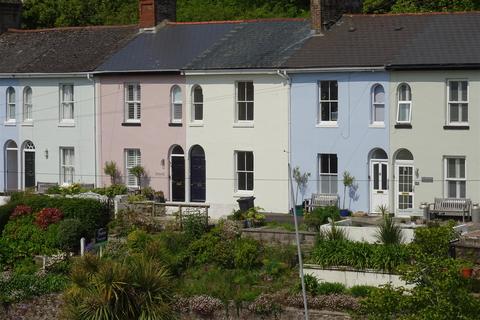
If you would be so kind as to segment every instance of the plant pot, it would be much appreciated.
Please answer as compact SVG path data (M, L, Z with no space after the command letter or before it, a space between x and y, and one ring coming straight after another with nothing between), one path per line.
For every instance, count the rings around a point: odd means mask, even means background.
M296 205L295 208L295 215L298 216L303 216L304 214L303 205Z
M461 271L462 276L465 278L470 278L472 276L473 270L472 268L463 268Z
M253 228L254 226L252 221L250 220L244 220L244 228Z
M340 212L340 216L342 217L346 217L350 215L350 210L346 209L341 209Z

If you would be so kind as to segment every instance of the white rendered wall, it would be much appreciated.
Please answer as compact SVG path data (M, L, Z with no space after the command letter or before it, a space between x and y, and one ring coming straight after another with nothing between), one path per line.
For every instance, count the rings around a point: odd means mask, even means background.
M189 186L189 164L188 153L192 146L199 145L204 149L206 157L206 202L211 205L210 213L213 218L230 214L237 205L237 200L244 196L256 196L255 205L263 208L265 212L288 213L288 158L288 85L284 78L274 74L269 75L201 75L187 76L186 97L187 129L186 148L187 186ZM246 127L241 127L235 124L235 85L237 81L254 81L254 122L252 126ZM252 151L254 155L254 192L236 192L235 187L235 162L234 155L235 151ZM203 88L204 106L203 123L192 123L191 94L194 85L199 85ZM189 191L187 187L187 199Z

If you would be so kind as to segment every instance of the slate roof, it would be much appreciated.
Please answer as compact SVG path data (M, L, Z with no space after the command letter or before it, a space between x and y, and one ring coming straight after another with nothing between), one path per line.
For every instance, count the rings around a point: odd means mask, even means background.
M480 66L480 12L457 13L362 15L345 15L329 30L321 36L312 36L283 66L289 68L322 68L345 67L385 67L389 69L428 68L454 68Z
M276 68L282 65L296 49L298 49L309 36L311 34L309 21L304 19L269 19L264 20L247 21L236 24L225 36L184 68L187 69L199 70L230 69L247 69L251 68L260 69Z
M97 71L102 72L143 71L179 71L187 64L230 31L236 26L232 23L167 23L165 26L161 27L155 32L144 32L139 34L121 50L117 52L103 64L97 68Z
M138 26L102 26L100 27L84 27L29 30L10 30L0 36L0 73L10 74L15 73L67 73L92 71L102 63L113 53L125 45L138 31Z

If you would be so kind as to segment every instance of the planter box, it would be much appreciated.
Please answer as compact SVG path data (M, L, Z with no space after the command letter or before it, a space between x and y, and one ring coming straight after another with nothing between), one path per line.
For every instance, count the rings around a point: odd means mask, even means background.
M412 288L412 285L408 285L405 281L401 280L399 275L385 273L372 270L357 270L349 268L326 268L316 265L304 264L304 273L315 277L320 282L337 282L342 284L349 288L358 285L366 285L376 287L383 285L390 284L395 287L399 287Z

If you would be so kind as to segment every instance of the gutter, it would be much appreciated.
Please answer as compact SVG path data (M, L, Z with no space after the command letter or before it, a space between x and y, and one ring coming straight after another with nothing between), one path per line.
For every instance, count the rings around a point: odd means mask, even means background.
M380 66L376 67L347 67L315 68L299 68L285 69L290 73L309 73L332 72L380 72L385 71L385 67L383 66Z
M0 73L0 78L51 78L72 77L84 77L86 76L88 78L90 74L94 74L90 72L76 72L74 73Z
M470 64L430 64L408 65L394 65L390 64L385 67L386 70L420 70L456 70L463 69L476 70L480 69L480 64L476 63Z
M226 75L251 74L251 75L258 74L265 74L278 75L278 70L276 69L220 69L216 70L183 70L182 73L184 75Z

